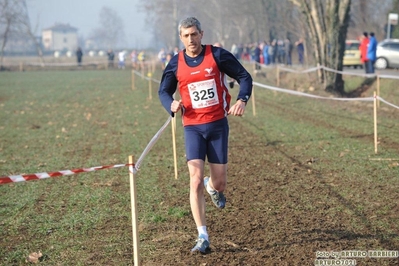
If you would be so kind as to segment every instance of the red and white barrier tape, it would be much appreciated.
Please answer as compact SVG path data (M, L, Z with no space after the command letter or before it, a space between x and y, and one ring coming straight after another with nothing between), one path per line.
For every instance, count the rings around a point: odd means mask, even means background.
M130 171L134 171L134 164L118 164L116 165L102 166L87 168L78 169L70 170L66 170L54 172L30 174L24 175L16 175L0 177L0 185L3 184L17 182L21 182L33 180L43 179L60 176L71 175L86 172L91 172L105 169L116 168L122 167L131 166Z
M90 172L104 169L117 168L122 167L129 166L129 170L131 173L135 173L139 170L141 163L144 159L144 158L159 138L163 132L170 122L172 117L170 115L167 120L147 145L145 149L135 164L121 164L105 166L100 166L96 167L86 168L71 170L67 170L59 171L55 172L30 174L24 175L16 175L0 177L0 185L3 184L17 182L21 182L33 180L43 179L60 176L78 174L76 173Z

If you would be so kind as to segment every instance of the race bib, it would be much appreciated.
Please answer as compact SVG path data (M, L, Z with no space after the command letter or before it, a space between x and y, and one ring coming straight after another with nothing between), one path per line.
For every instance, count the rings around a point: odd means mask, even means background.
M204 108L215 105L219 104L219 100L217 93L216 84L214 79L204 81L196 82L188 84L188 89L193 109L197 109Z

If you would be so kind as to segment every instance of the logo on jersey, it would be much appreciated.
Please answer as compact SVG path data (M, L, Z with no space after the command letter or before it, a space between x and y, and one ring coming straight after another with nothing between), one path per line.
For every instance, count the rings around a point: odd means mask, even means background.
M214 73L213 72L213 67L209 67L211 68L205 68L205 72L206 70L207 74L205 74L205 77L213 76L216 74Z

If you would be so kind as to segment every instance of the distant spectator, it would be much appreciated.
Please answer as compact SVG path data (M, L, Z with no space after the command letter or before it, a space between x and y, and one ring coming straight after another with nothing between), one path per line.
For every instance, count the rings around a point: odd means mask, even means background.
M239 44L237 53L236 57L239 61L240 59L241 61L242 57L244 50L243 44Z
M270 47L268 42L265 42L262 50L264 59L264 63L265 65L269 65L270 63L269 47Z
M303 39L301 38L295 43L296 45L298 56L299 63L302 65L304 64L304 48Z
M261 50L258 43L254 43L253 48L253 59L255 63L255 69L257 70L261 69L260 63L261 61L259 60L261 60L260 56L261 54Z
M377 41L375 37L373 32L371 32L370 35L369 39L369 43L367 51L368 65L368 73L375 73L374 64L376 60Z
M114 59L115 55L112 49L110 49L107 51L108 61L108 66L109 68L113 68L114 66Z
M82 62L83 53L80 47L78 47L76 53L78 66L81 66Z
M174 53L167 53L166 57L165 66L166 67L174 55L172 54Z
M121 69L125 69L125 51L120 51L118 54L118 68Z
M161 49L158 54L158 58L161 63L162 67L162 69L164 69L166 60L166 53L164 48L161 48Z
M270 44L268 50L269 59L271 64L274 64L275 62L275 54L274 50L277 50L276 45L276 40L273 40Z
M141 71L142 70L144 70L144 65L146 58L145 51L143 50L141 51L140 51L138 55L138 59Z
M240 59L239 51L239 47L234 43L231 48L231 53L238 59Z
M137 52L136 50L133 50L130 55L132 66L133 69L137 69L137 63L138 59Z
M278 40L277 45L278 49L277 58L279 63L281 64L285 64L286 53L285 49L285 45L283 40Z
M369 42L368 33L366 32L364 32L362 36L360 38L361 43L360 44L359 48L360 52L361 62L363 63L365 71L365 73L369 73L368 66L367 50L368 48Z
M278 44L278 40L274 40L273 43L274 43L273 48L273 56L272 54L273 58L273 63L277 63L278 62L279 48L280 48Z
M284 41L285 51L285 63L288 65L292 65L292 54L293 46L290 40L288 38Z

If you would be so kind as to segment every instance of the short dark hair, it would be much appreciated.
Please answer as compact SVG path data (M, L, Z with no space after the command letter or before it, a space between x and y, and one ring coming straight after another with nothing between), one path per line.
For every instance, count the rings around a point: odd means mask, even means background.
M374 32L370 32L370 36L374 36Z
M363 34L366 38L368 35L368 33L367 32L363 32Z

